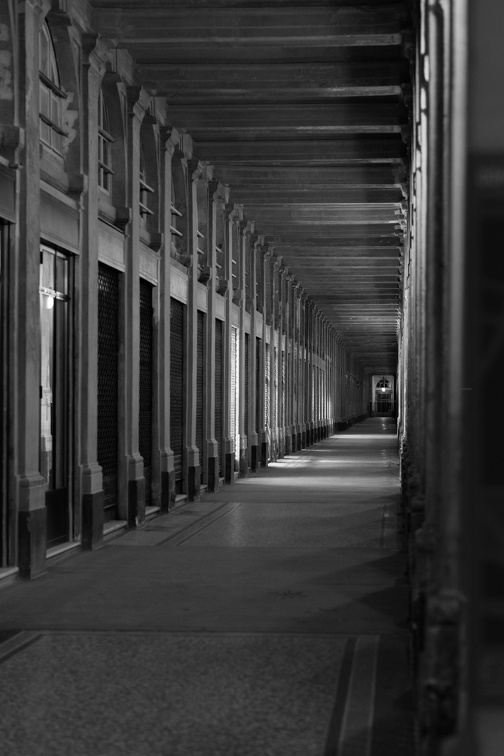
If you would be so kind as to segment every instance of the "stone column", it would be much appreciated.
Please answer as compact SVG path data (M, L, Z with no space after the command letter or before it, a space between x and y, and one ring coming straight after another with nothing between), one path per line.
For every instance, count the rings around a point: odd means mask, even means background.
M278 349L277 353L278 397L278 411L277 415L278 435L278 454L280 458L285 457L285 419L287 403L286 388L286 371L284 367L286 362L287 342L285 334L286 308L285 304L286 300L286 269L282 260L278 270Z
M297 316L297 291L298 283L292 276L290 283L290 342L291 346L290 353L290 377L291 395L289 424L291 440L291 448L293 452L298 450L297 437L297 418L299 398L298 399L297 362L297 356L298 352L297 345L297 333L298 329Z
M261 467L266 467L269 459L271 446L271 369L271 362L273 354L271 342L269 346L270 350L270 368L267 375L266 362L267 327L270 326L270 335L272 322L271 311L271 270L272 250L263 243L258 246L258 252L262 258L261 262L263 276L262 299L263 322L262 341L262 352L261 359L262 371L266 381L269 381L270 414L266 418L265 393L265 388L261 391L262 399L262 423L259 440L260 446L260 461Z
M236 226L242 218L242 212L240 207L232 203L227 203L226 210L225 254L226 275L228 287L225 297L225 310L224 367L224 398L223 402L224 420L225 470L225 483L234 483L234 466L235 460L234 437L234 431L231 427L231 345L232 307L234 293L232 271L233 249L236 233Z
M28 0L19 7L19 104L20 128L24 130L25 144L18 154L23 168L19 182L19 216L17 253L12 261L13 299L12 305L14 310L12 339L13 357L12 431L11 438L14 461L14 496L18 514L18 560L20 576L32 578L41 575L45 570L46 532L45 481L40 472L38 419L40 415L40 362L41 344L40 315L37 307L32 306L39 301L40 257L40 144L39 121L39 31L43 2Z
M272 257L270 262L271 278L271 288L269 293L271 298L270 355L271 376L270 389L270 408L271 412L270 421L270 454L273 461L277 461L279 454L279 434L278 430L279 422L279 403L278 399L279 375L278 365L281 342L279 335L278 328L280 304L279 300L280 296L279 277L278 273L282 258ZM275 357L275 348L276 350L276 360Z
M170 340L171 302L171 201L171 180L172 158L180 136L174 129L166 128L161 131L160 172L160 223L162 230L162 241L159 286L160 290L159 311L158 352L159 378L158 383L160 479L161 490L160 505L161 512L168 512L175 504L175 479L174 456L170 443Z
M239 348L239 369L238 380L240 384L238 413L239 411L239 432L240 438L239 461L239 477L245 477L248 473L248 438L245 432L245 381L248 380L249 393L247 411L250 425L251 420L250 411L250 390L251 384L250 375L253 371L251 367L250 353L252 346L249 340L248 377L245 373L245 319L247 303L246 286L246 260L250 243L250 237L253 230L253 223L242 219L238 224L239 234L238 242L239 246L239 290L240 294L239 305L239 331L240 335Z
M258 410L260 418L264 416L264 384L261 380L256 386L256 362L258 358L257 349L257 311L260 306L261 292L258 298L258 263L260 254L258 249L260 237L251 233L248 238L248 251L250 255L251 284L251 323L249 368L250 372L249 381L249 431L248 438L250 467L253 472L257 471L260 459L259 450L259 434L261 430L257 423Z
M207 255L210 277L208 284L206 347L206 364L207 368L206 383L206 426L207 482L208 492L216 492L219 487L219 457L218 442L215 436L215 382L216 378L215 369L215 330L217 285L219 276L216 265L217 257L216 249L217 239L217 212L222 212L227 200L228 190L217 181L210 181L209 186L208 204L209 232Z
M79 284L80 297L79 350L81 358L79 362L80 422L80 460L82 515L82 548L95 549L103 544L104 500L102 470L97 461L97 424L98 416L96 403L98 371L98 147L98 107L101 79L104 73L108 50L95 34L83 38L82 52L83 56L82 78L84 111L82 120L83 128L83 169L88 178L88 189L82 199L82 239Z
M187 253L189 258L188 275L188 297L187 308L186 341L185 402L185 476L187 483L187 500L192 501L199 498L200 492L201 469L200 465L199 450L196 444L197 381L197 325L198 271L198 183L205 180L205 172L206 164L192 159L188 164L189 174L188 211L189 215L189 235Z
M289 287L289 270L283 266L281 274L282 306L282 320L280 332L281 332L283 347L283 354L281 358L282 366L282 396L281 398L283 410L282 417L282 438L283 454L289 454L291 445L291 441L290 422L289 418L290 414L291 384L289 374L289 324L290 320L289 305L290 292Z
M143 474L143 460L139 453L139 431L138 427L139 405L139 358L140 336L139 312L140 304L140 266L139 243L140 221L139 203L140 199L140 133L142 121L150 101L148 93L140 87L127 87L128 125L126 140L127 144L127 174L129 178L127 189L127 204L131 209L131 221L125 241L125 294L123 307L124 341L123 373L124 377L123 405L120 414L124 424L124 447L127 465L127 478L128 482L126 516L129 528L134 527L143 523L145 519L145 480Z
M294 379L296 383L296 393L297 399L295 415L293 419L293 436L296 440L296 450L301 452L302 446L302 412L303 404L302 400L303 394L303 385L301 365L302 353L302 344L301 335L302 321L301 317L302 301L302 290L299 283L296 283L293 294L294 296L294 310L295 314L294 343L295 347L294 364Z

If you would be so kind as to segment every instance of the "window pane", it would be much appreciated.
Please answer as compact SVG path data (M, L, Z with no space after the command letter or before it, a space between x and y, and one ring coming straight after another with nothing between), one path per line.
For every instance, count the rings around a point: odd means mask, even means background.
M51 119L53 123L57 126L61 127L61 103L60 99L53 93L51 93Z
M57 153L62 154L62 136L57 132L53 130L52 131L52 143L51 143L53 148Z
M50 101L49 92L47 88L42 84L40 86L40 112L48 118L50 118Z

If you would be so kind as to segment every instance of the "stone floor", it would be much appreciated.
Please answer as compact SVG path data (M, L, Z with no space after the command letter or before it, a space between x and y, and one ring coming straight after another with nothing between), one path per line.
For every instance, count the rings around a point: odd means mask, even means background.
M250 476L107 543L101 551L80 553L50 566L46 575L34 582L19 582L0 591L0 739L2 756L414 756L405 562L399 535L397 444L392 421L374 418L271 465L269 469Z

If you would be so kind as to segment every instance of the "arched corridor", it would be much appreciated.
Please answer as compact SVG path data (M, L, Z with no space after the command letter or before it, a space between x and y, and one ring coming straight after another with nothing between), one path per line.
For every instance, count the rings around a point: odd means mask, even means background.
M107 542L101 551L53 564L44 578L0 594L2 679L0 696L2 707L1 739L8 754L141 754L180 756L211 754L301 756L357 753L370 756L414 754L412 681L410 668L406 566L403 517L399 501L397 442L394 420L371 418L281 460L248 478L148 522L145 527ZM25 704L22 715L7 693L16 679ZM68 669L79 698L78 709L66 697Z
M154 754L165 736L191 756L209 736L215 753L269 753L304 749L341 756L502 756L504 748L504 470L502 459L504 340L504 270L502 248L504 193L504 111L502 105L504 5L501 0L1 0L0 5L0 609L0 672L13 669L4 694L12 756L69 756L62 719L82 735L72 754L142 756L141 736ZM245 715L239 692L257 690L271 660L284 687L267 686L282 728L253 729L258 741L221 724L229 712ZM192 681L191 649L200 671L219 680L211 714L195 725L182 669ZM78 694L90 661L100 683L82 711ZM146 679L165 649L180 672ZM248 673L227 678L227 642ZM330 666L319 668L309 644L328 650ZM247 636L260 651L257 668L248 666ZM53 732L37 730L48 699ZM71 671L58 678L53 659L61 653ZM128 672L136 637L143 651ZM305 727L302 712L309 704L312 726ZM248 722L267 715L260 704ZM51 680L41 698L39 680ZM139 690L125 685L134 673Z

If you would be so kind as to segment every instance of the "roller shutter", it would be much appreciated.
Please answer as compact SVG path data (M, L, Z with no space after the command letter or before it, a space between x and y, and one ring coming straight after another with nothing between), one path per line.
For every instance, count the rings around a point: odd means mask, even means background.
M244 349L245 353L244 358L244 369L245 373L244 378L244 434L248 438L249 428L249 360L250 338L249 334L245 333L245 340Z
M171 338L170 345L170 443L174 456L175 476L177 493L182 492L183 466L182 468L184 400L184 325L185 305L172 297L170 312L171 312L170 329Z
M218 444L218 451L220 471L221 476L224 468L223 459L223 446L222 442L223 432L223 322L216 318L215 325L215 437Z
M261 416L261 400L260 402L261 391L263 390L264 382L261 375L261 352L262 344L261 339L256 337L256 361L255 365L256 377L256 402L255 406L256 418L256 430L259 434L264 427L264 423Z
M199 451L200 458L201 474L203 474L204 438L204 411L205 355L205 314L199 310L197 313L197 374L196 397L196 445Z
M139 377L139 454L143 457L145 485L145 505L150 507L152 500L152 406L153 384L153 326L152 285L140 278L140 354Z
M117 517L118 479L117 475L118 461L118 415L119 347L119 271L100 263L98 271L98 369L97 428L97 459L102 468L104 495L104 518L106 522Z

